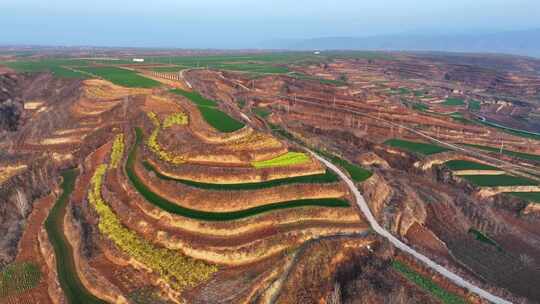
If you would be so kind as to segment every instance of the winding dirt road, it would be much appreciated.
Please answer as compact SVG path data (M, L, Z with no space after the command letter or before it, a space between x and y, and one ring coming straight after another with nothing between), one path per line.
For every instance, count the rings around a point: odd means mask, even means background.
M445 277L449 280L457 285L467 289L470 291L487 300L497 304L510 304L512 303L492 294L489 292L476 286L431 260L427 257L410 247L395 237L389 232L380 226L371 212L364 198L361 194L352 180L335 165L311 151L310 151L312 155L323 163L329 168L340 176L340 178L344 180L354 196L357 204L375 232L388 240L397 248L411 255L432 269Z

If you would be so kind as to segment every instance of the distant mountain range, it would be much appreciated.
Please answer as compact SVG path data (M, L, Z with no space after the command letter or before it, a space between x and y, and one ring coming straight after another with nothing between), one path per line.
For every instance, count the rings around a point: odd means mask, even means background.
M540 29L503 32L488 34L433 35L386 35L366 37L325 37L309 39L287 39L266 41L261 44L261 48L280 49L303 50L380 50L403 51L438 51L503 53L530 56L540 57Z

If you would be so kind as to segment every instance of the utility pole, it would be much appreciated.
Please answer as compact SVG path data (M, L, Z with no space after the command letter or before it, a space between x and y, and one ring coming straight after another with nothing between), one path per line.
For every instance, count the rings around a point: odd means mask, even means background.
M500 154L502 155L503 154L504 142L503 138L501 136L501 143Z

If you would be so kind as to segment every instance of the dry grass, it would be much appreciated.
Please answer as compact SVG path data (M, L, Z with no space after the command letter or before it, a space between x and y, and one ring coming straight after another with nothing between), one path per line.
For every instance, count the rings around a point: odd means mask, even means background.
M103 80L91 79L84 81L84 95L89 98L93 99L104 100L110 100L117 99L132 95L146 94L150 94L152 92L150 89L132 88L128 88L116 85L107 81Z
M2 183L11 177L15 175L19 172L27 168L27 165L21 164L22 165L17 165L7 166L3 167L0 171L0 184Z

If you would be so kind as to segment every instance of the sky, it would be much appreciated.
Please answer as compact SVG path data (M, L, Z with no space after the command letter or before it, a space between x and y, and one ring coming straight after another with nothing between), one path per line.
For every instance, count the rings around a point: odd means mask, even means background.
M65 0L0 0L0 44L66 45L200 48L246 48L255 47L264 41L276 39L303 39L323 37L361 37L386 34L441 34L493 32L540 28L540 0L314 0L128 0L95 0L89 1Z

